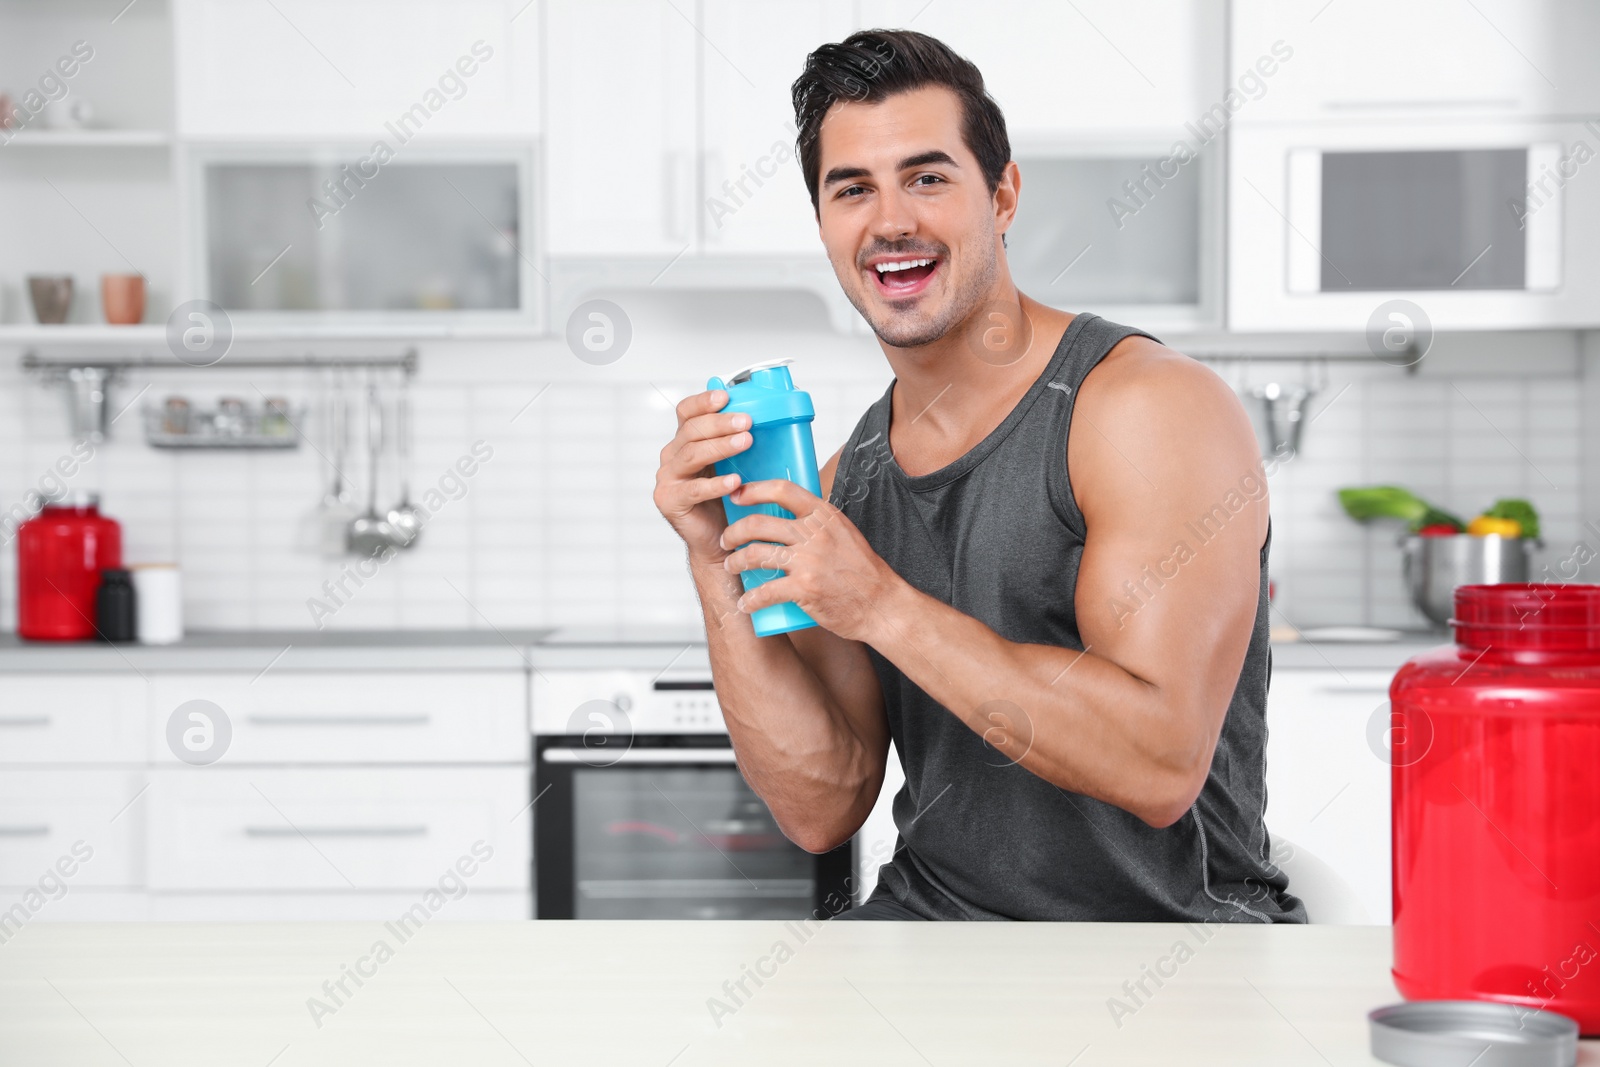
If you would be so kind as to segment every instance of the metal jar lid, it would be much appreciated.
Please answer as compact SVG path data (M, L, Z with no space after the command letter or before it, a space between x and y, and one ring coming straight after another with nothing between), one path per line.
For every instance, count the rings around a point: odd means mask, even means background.
M1416 1001L1378 1008L1369 1014L1372 1056L1398 1067L1545 1067L1572 1067L1576 1062L1579 1031L1576 1021L1555 1012L1520 1008L1505 1004L1475 1001Z

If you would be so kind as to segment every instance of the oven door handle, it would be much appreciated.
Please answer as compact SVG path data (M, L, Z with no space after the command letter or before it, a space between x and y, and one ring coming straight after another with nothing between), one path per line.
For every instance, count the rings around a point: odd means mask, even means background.
M625 763L644 764L736 764L736 756L732 748L651 748L629 749L617 753L592 750L579 747L552 747L544 750L541 758L545 763L576 764L604 767Z

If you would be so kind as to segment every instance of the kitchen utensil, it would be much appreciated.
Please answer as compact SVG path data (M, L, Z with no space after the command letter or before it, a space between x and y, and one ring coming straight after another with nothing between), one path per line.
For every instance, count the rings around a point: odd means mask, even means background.
M71 275L29 275L28 280L30 298L38 324L62 324L66 322L72 302L74 283Z
M66 369L63 376L67 386L67 398L71 431L76 438L98 443L105 439L109 426L107 408L109 385L115 372L109 368L96 366L81 366Z
M18 634L31 640L85 640L95 636L96 596L104 570L121 567L121 529L117 522L100 514L98 495L79 490L70 492L62 501L47 503L38 515L21 524L17 531L18 575Z
M347 549L349 527L357 513L344 476L349 436L349 404L342 377L334 376L327 407L327 419L333 466L332 478L318 509L321 554L328 557L341 556Z
M175 563L147 563L134 565L131 569L134 590L136 614L136 639L143 644L171 644L181 640L183 633L181 581L181 572Z
M392 526L377 510L377 497L380 454L383 438L381 403L376 385L369 384L366 399L366 423L368 442L368 498L366 511L351 522L347 538L348 551L363 557L371 556L400 543Z
M730 397L723 411L750 414L752 443L747 450L714 464L717 475L740 474L741 484L782 477L815 494L821 495L811 425L815 413L810 395L794 388L788 366L790 358L754 364L734 374L727 383L715 376L708 381L707 390L725 390ZM797 604L786 602L757 609L751 618L757 636L767 636L811 627L817 625ZM723 504L729 525L748 514L762 513L792 520L793 514L773 503L742 507L724 495ZM744 571L741 576L746 592L784 574L776 568Z
M1526 538L1505 538L1498 535L1476 536L1463 534L1451 536L1405 536L1402 541L1402 567L1403 579L1412 602L1420 612L1439 628L1449 623L1455 590L1461 585L1527 582L1530 573L1532 553L1540 542Z
M1260 404L1268 449L1268 457L1288 458L1298 454L1304 422L1303 416L1311 399L1316 395L1317 390L1310 386L1286 386L1276 381L1249 390L1249 395Z
M410 500L410 484L412 453L414 437L413 413L411 403L409 376L402 381L397 404L397 461L400 469L401 502L387 512L387 519L400 547L411 547L422 530L423 514Z
M103 314L107 323L115 325L132 325L142 322L146 305L146 279L140 274L104 274L101 278L101 294Z
M100 584L96 596L96 631L101 640L114 643L133 642L136 637L136 595L129 571L121 568L111 568L102 571Z
M1600 908L1600 632L1600 585L1541 582L1459 586L1454 595L1454 642L1414 656L1393 677L1388 713L1372 717L1368 743L1391 767L1394 981L1408 1000L1475 999L1512 1004L1518 1017L1537 1007L1572 1017L1585 1035L1600 1035L1600 963L1596 962L1594 924Z
M1578 1028L1573 1020L1552 1012L1470 1001L1424 1001L1387 1006L1368 1013L1372 1056L1398 1067L1460 1067L1469 1063L1476 1067L1569 1067L1576 1063Z

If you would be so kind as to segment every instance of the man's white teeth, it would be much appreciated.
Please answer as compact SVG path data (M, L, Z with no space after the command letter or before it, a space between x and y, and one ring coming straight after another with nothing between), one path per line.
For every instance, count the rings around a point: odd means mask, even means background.
M880 263L875 265L875 269L881 274L891 272L900 271L912 268L933 265L934 259L921 259Z

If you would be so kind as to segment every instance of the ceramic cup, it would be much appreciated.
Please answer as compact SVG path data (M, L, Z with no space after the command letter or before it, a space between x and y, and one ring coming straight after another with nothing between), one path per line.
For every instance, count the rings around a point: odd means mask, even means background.
M69 275L29 275L28 280L31 300L38 324L65 324L71 306L73 293L73 278Z
M136 274L106 274L101 276L101 296L104 316L107 323L115 325L130 325L140 323L143 319L146 302L146 286L144 276Z

